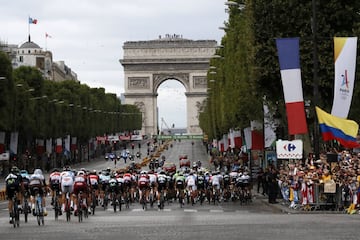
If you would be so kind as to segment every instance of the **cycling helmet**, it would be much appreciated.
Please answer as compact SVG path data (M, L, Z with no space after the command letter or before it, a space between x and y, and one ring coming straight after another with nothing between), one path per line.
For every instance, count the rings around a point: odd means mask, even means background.
M20 172L17 166L13 166L11 169L11 173L16 174L18 174Z
M54 173L55 172L59 172L59 169L55 168L50 172Z
M139 173L141 174L146 174L148 173L144 170Z
M63 169L63 171L71 171L71 167L69 166L65 166Z
M42 170L40 169L35 169L34 172L34 174L39 175L43 175Z
M166 174L164 170L162 170L158 173L161 174L165 175Z
M85 172L81 170L77 172L77 176L85 175Z

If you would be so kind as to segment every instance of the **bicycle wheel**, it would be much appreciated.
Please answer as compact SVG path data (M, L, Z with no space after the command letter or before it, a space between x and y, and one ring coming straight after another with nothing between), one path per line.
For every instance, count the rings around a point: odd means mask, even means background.
M55 197L54 206L54 210L55 220L58 220L59 212L59 204L57 196Z
M69 222L71 219L71 212L69 200L67 195L65 208L66 216L66 220Z
M23 212L24 210L24 218L26 224L28 220L28 212L29 214L28 210L29 206L27 198L25 198L24 203Z
M92 194L92 203L91 207L92 215L96 214L95 213L96 203L97 201L96 196L94 191Z
M112 203L114 212L116 212L117 208L116 203L116 194L114 193L112 193Z

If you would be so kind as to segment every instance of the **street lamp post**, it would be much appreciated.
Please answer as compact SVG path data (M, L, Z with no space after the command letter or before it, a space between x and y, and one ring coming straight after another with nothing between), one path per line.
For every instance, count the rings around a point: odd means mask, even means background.
M312 0L312 23L313 45L313 98L314 116L316 116L315 109L318 103L318 97L319 93L318 88L318 62L317 35L317 19L316 12L317 14L316 4L315 0ZM317 160L319 157L319 130L317 117L314 117L314 153Z

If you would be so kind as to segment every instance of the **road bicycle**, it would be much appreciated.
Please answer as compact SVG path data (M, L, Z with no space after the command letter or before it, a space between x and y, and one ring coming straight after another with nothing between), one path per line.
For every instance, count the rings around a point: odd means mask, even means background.
M55 220L58 220L58 216L61 215L61 207L60 203L59 198L60 193L58 189L56 190L55 190L54 203L54 210Z
M70 202L71 204L70 193L68 192L66 192L65 206L66 220L68 223L71 219L71 209Z
M44 225L44 210L42 204L42 197L37 189L35 196L36 194L35 201L35 213L38 225L40 226L41 224Z
M17 197L17 193L15 192L13 197L12 200L13 203L12 212L11 214L13 227L15 228L20 226L19 213L20 215L19 210L17 202L18 202Z
M95 210L97 203L97 199L96 195L95 190L92 190L91 197L91 214L93 215L95 214Z
M25 223L27 223L28 219L28 215L30 212L30 207L28 199L29 199L29 193L30 192L26 191L24 193L23 209Z

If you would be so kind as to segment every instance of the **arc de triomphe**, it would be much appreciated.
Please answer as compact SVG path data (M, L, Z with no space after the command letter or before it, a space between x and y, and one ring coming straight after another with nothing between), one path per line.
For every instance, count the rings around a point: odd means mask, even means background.
M187 133L192 134L202 134L199 124L198 116L207 95L207 74L210 59L215 53L217 42L214 40L192 40L184 39L179 35L167 35L164 37L159 36L157 40L141 41L131 41L125 42L123 46L124 54L120 62L124 69L125 95L125 104L132 104L138 106L142 114L143 121L142 126L142 134L151 135L158 134L159 123L157 107L157 91L159 86L165 81L171 79L177 80L184 85L187 105Z

